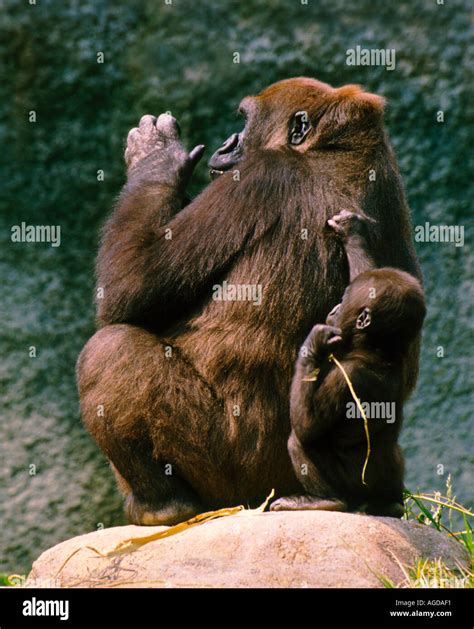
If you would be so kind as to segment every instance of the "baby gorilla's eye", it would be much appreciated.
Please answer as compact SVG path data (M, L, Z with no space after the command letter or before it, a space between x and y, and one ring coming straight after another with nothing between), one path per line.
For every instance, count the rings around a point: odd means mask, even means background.
M290 144L294 145L298 145L302 143L306 137L311 128L311 122L310 124L308 113L305 111L297 111L293 116L290 122L288 139Z

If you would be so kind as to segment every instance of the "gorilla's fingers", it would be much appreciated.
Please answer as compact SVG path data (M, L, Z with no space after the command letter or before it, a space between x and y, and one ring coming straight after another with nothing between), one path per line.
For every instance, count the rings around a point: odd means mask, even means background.
M155 125L156 121L156 117L151 115L145 115L143 116L142 116L139 122L139 126L140 130L147 132L151 131Z
M371 217L361 210L359 210L359 216L364 220L368 222L373 224L377 224L378 221Z
M190 165L194 168L199 161L201 159L205 149L205 145L200 144L195 147L192 150L189 154L189 157L188 157Z
M164 113L159 115L156 121L156 129L161 133L170 139L179 139L180 135L180 127L176 119L171 115L167 113Z

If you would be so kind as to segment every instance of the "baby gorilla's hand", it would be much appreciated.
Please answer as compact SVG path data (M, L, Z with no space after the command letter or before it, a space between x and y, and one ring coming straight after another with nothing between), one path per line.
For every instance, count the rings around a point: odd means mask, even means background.
M367 223L374 223L374 220L364 215L351 212L343 209L341 212L335 215L330 219L327 222L334 232L344 239L347 239L354 236L366 236Z
M300 354L303 364L312 365L320 359L326 356L331 350L337 344L342 340L340 329L336 327L322 324L317 324L312 329L305 341L301 349Z
M168 114L162 114L157 118L148 114L142 117L137 128L133 128L129 133L124 157L127 165L129 178L136 177L149 179L155 182L184 190L187 183L197 163L203 154L204 146L199 144L188 154L181 141L179 125L174 117Z

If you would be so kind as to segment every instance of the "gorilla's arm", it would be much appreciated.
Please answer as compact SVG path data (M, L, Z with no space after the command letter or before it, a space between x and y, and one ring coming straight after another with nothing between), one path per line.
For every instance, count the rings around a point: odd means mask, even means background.
M301 444L310 445L327 433L342 421L348 421L347 402L355 403L343 374L337 365L329 360L330 352L336 353L341 341L341 331L333 326L318 324L313 328L305 341L297 361L291 389L290 402L291 425L295 435ZM397 401L399 397L400 381L399 370L383 367L379 356L368 351L358 349L345 354L339 359L361 402ZM372 423L371 430L376 432L384 427L384 422Z
M343 405L346 400L343 378L339 374L336 368L328 365L329 373L321 367L320 377L314 381L305 380L302 370L297 368L292 386L290 402L292 430L301 445L313 445L317 439L327 433L340 419L343 409Z
M126 160L130 163L127 183L122 193L117 207L105 227L97 264L98 294L98 318L99 324L128 323L147 325L155 329L163 329L179 320L211 295L212 284L221 277L227 267L241 250L263 235L277 219L277 209L272 217L258 211L258 199L254 199L253 211L249 212L246 203L245 183L233 182L230 173L215 181L196 199L181 210L185 195L185 187L196 158L186 152L179 141L176 123L170 116L160 116L154 124L153 117L147 116L140 122L140 127L129 134ZM140 158L134 163L136 152ZM154 134L153 143L148 138Z
M331 351L341 340L339 329L328 325L319 324L314 326L304 343L297 360L290 395L290 411L292 428L296 436L301 443L310 443L320 434L326 432L337 419L337 408L342 398L343 391L340 380L328 358ZM325 398L323 406L319 406L318 402L321 398Z
M371 248L370 235L368 223L373 221L367 217L344 210L327 221L329 226L341 237L345 250L348 261L350 274L350 283L360 274L377 267L370 253Z
M296 380L299 374L297 368L291 394L291 418L292 428L300 443L305 446L313 445L339 424L346 435L358 431L363 435L362 419L355 419L352 411L357 412L354 400L343 375L335 364L331 363L329 369L320 381L309 382L302 379ZM348 357L342 364L360 401L364 403L396 401L400 378L394 373L389 381L384 376L367 366L359 357L354 359ZM370 433L375 434L384 429L386 423L382 420L370 421ZM353 422L353 426L344 427L342 422ZM348 403L354 406L349 415ZM395 412L402 410L397 407Z

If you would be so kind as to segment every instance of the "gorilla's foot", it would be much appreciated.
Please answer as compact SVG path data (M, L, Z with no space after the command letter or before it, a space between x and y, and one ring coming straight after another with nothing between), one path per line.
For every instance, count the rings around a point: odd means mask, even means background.
M303 495L297 495L279 498L271 504L270 511L312 510L337 511L344 512L348 510L347 504L341 500L335 499L328 499L310 495L308 493Z
M365 504L358 510L361 512L370 515L385 517L402 518L405 512L403 504L399 502L393 501L395 502L373 502Z
M180 523L193 517L201 513L205 510L199 502L194 502L190 499L182 499L178 497L162 503L156 503L154 504L141 501L132 493L126 497L125 504L125 511L127 518L131 524L150 526L158 526L163 525L168 526Z

